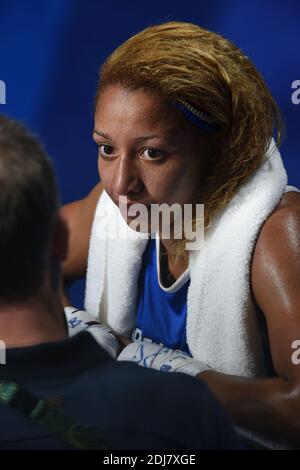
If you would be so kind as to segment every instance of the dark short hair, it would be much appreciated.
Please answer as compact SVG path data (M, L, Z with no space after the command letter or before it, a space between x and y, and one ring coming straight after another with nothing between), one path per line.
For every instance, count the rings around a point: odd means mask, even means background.
M0 302L19 300L32 296L39 290L43 281L47 261L54 219L59 207L57 188L52 164L38 140L30 134L23 125L0 114Z

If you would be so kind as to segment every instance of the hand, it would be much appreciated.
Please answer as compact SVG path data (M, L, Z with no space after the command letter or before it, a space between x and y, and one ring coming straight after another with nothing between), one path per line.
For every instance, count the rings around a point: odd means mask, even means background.
M123 343L119 343L119 340L115 333L107 326L102 324L94 317L85 311L76 309L69 306L64 308L66 319L67 321L69 337L71 337L77 334L81 331L86 331L91 334L98 343L109 355L115 359L123 347Z
M202 372L210 369L210 367L194 359L184 352L179 350L174 350L155 343L143 340L145 341L137 341L130 344L124 348L117 358L118 361L127 361L136 362L137 364L147 368L151 368L165 372L181 372L195 377Z

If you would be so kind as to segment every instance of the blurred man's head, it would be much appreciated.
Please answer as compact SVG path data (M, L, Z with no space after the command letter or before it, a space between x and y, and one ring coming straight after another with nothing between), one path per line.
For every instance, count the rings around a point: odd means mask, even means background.
M53 283L57 282L59 261L63 260L66 254L66 237L59 228L58 208L58 194L52 165L38 141L19 123L0 115L0 261L0 303L26 300L38 293L45 279L46 272Z

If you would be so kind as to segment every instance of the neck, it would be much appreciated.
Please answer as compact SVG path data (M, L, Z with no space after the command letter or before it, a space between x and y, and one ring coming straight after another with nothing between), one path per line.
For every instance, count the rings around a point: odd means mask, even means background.
M183 228L181 228L181 232L175 231L174 227L176 225L173 214L170 222L170 226L164 231L164 230L160 223L158 231L159 237L169 261L170 262L176 262L178 247L182 239L174 237L179 235L183 238L184 234ZM180 262L187 262L188 258L188 253L186 250L186 256L182 257ZM180 226L183 227L184 221L182 219ZM164 237L164 232L167 237L168 238Z
M162 257L165 254L168 260L168 264L171 265L177 265L175 264L186 265L188 262L188 252L186 252L186 256L182 257L181 256L180 262L177 258L177 251L180 240L172 238L171 237L167 239L166 238L162 238L162 234L161 233L159 234L160 238L160 239L163 249L161 252Z
M160 240L163 246L168 257L175 257L176 252L176 248L178 241L178 240L171 239L166 239L161 237L161 233L160 236ZM177 241L177 243L175 242Z
M38 294L23 302L5 303L0 303L0 339L5 342L6 347L17 347L32 346L41 343L61 340L67 338L67 331L63 308L57 295L52 290L46 282Z

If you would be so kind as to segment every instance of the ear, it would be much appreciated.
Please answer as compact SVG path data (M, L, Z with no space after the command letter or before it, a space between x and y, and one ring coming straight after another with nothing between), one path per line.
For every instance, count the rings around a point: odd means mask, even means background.
M60 213L58 213L55 220L53 229L52 246L51 252L52 256L56 258L60 263L66 260L68 253L69 230L67 224L65 220Z

